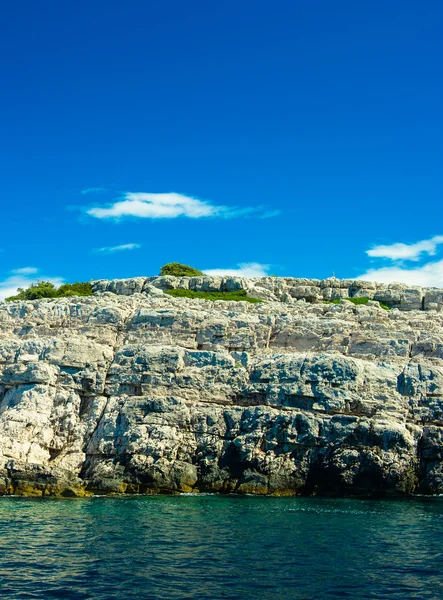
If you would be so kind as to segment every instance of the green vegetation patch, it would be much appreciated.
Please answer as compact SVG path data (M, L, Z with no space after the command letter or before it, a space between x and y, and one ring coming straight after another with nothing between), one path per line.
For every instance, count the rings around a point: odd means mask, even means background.
M179 277L185 277L204 276L204 273L199 270L195 268L181 263L174 262L172 263L168 263L161 267L160 272L161 275L169 275Z
M57 291L57 297L82 296L88 296L92 295L92 288L90 282L76 282L71 284L70 283L64 284L59 287Z
M355 305L363 305L367 304L370 300L369 298L365 297L350 297L346 298L343 298L343 300L349 301ZM336 300L329 301L325 301L326 304L340 304L341 300L341 299L334 299ZM379 302L381 308L385 309L390 311L391 307L382 302Z
M5 299L6 301L23 300L32 300L44 298L55 298L77 296L89 296L93 294L90 282L76 282L71 284L67 283L62 285L58 288L55 287L53 283L46 281L41 281L30 285L28 288L18 288L18 294Z
M165 293L176 298L193 298L216 301L214 300L233 301L244 301L252 303L259 303L263 300L247 296L247 295L245 290L241 290L229 292L202 292L185 289L172 289L170 290L166 290Z

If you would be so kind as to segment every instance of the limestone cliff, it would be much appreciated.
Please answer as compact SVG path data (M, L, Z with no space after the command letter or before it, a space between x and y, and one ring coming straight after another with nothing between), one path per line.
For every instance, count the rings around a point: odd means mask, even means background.
M95 296L0 304L0 494L75 495L118 492L147 493L204 491L273 494L443 493L443 290L330 279L323 281L282 278L243 279L158 277L94 282ZM243 290L266 301L259 304L174 298L163 293L164 289L180 287L201 290ZM361 296L374 299L366 305L355 306L343 298ZM390 305L392 310L383 310L377 300ZM324 303L342 297L340 304Z

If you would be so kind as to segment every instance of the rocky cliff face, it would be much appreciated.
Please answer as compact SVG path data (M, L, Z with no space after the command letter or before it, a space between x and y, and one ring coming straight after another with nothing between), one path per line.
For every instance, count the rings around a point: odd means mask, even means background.
M165 277L95 282L95 296L0 304L0 494L79 495L90 493L142 493L207 491L266 494L361 493L443 493L443 291L353 282L276 279L195 278L183 280ZM267 301L257 304L172 298L161 289L189 286L193 289L243 289ZM360 307L344 300L339 304L325 304L323 300L359 295L375 298L398 308L386 311L375 301Z
M305 279L299 278L267 277L250 279L234 277L203 277L181 278L166 276L146 278L142 277L117 280L98 280L92 284L96 293L110 292L121 295L131 295L135 293L152 293L158 289L163 290L180 288L198 291L228 291L245 290L249 295L268 301L278 301L286 303L302 300L312 303L350 298L368 298L404 310L443 310L443 290L436 288L424 288L417 286L408 286L404 284L384 284L354 280L340 280L334 277L324 280Z

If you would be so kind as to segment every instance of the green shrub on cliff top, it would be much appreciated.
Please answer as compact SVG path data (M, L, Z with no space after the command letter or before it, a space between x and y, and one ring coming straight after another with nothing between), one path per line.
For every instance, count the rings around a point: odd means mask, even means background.
M18 295L6 298L6 301L17 300L32 300L44 298L53 298L57 296L57 289L52 282L45 281L41 281L34 284L32 284L26 289L22 288L18 288Z
M252 303L259 303L263 300L247 296L246 291L244 290L238 290L230 292L208 292L196 291L185 289L172 289L164 291L164 293L177 298L186 298L210 300L215 301L215 300L232 301L244 301Z
M348 301L355 305L367 305L370 299L366 297L346 297L348 298L344 298L344 300ZM380 307L386 310L390 310L392 308L391 307L380 301L379 302ZM325 303L330 304L340 304L341 300L342 299L334 299L336 300L329 301L325 301Z
M57 291L57 297L80 296L87 296L92 295L92 288L90 282L76 282L71 284L67 283L60 286Z
M179 277L186 277L203 276L204 274L199 270L190 266L180 263L175 262L171 263L168 263L160 268L160 275L169 275Z
M46 281L41 281L32 284L27 288L18 288L18 294L5 299L6 301L23 300L32 300L44 298L52 298L76 296L87 296L92 295L92 288L90 283L86 282L76 282L72 284L64 284L57 288L55 287L53 283Z

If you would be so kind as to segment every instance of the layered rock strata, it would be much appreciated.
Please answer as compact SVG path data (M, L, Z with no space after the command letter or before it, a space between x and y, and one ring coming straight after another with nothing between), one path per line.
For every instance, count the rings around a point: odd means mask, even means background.
M248 278L232 277L187 277L179 278L171 276L146 277L115 280L99 280L92 283L95 293L110 292L121 295L131 295L135 293L153 294L158 290L177 289L189 289L195 291L214 291L219 292L244 290L251 296L268 301L276 301L288 303L303 299L311 303L351 298L368 298L402 310L443 310L443 290L436 288L426 288L398 283L386 284L356 280L340 280L334 277L324 280L277 277Z
M370 284L342 282L266 278L255 280L208 278L141 278L108 282L94 282L95 296L0 304L0 493L31 495L83 495L93 493L229 492L263 494L374 494L443 493L443 314L440 310L443 291ZM161 290L170 287L215 288L244 289L267 300L261 304L171 298ZM376 301L358 307L345 300L336 305L322 302L351 292L379 299L399 307L384 311Z

